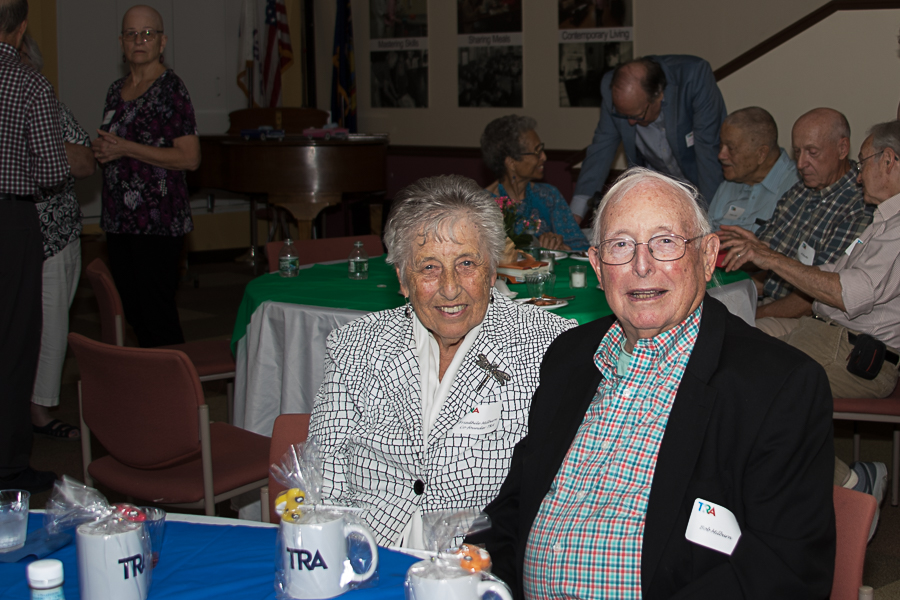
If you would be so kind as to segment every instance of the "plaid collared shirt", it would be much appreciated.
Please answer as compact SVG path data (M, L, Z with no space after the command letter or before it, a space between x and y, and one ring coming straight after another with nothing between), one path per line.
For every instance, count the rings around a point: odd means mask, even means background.
M34 196L38 194L40 189L61 189L69 172L69 168L64 148L58 103L51 85L43 76L21 63L17 50L10 45L0 42L0 193L5 193Z
M837 182L819 191L809 189L801 181L796 184L779 200L774 213L768 223L757 232L758 239L767 244L773 250L798 260L798 250L802 242L806 242L815 252L813 264L818 265L835 262L853 241L859 237L872 220L874 206L865 204L861 190L858 186L855 162L851 161L851 169ZM763 295L778 300L794 291L794 287L778 275L772 274L766 279Z
M526 597L537 599L637 598L641 597L640 576L642 543L646 511L658 453L672 405L699 332L702 305L681 324L652 338L640 340L635 346L627 373L620 377L616 367L625 337L618 323L614 324L603 338L594 359L603 379L553 483L542 503L531 529L524 562L524 588Z

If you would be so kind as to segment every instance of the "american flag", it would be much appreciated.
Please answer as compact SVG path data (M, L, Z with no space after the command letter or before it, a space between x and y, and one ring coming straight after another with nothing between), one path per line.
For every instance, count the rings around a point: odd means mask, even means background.
M292 65L293 59L286 9L284 0L265 0L265 46L260 65L262 73L260 82L262 102L263 106L276 107L281 104L281 74Z
M243 4L239 34L240 40L238 84L248 97L251 106L276 107L281 104L281 77L283 72L292 65L292 48L285 4L285 0L243 0Z

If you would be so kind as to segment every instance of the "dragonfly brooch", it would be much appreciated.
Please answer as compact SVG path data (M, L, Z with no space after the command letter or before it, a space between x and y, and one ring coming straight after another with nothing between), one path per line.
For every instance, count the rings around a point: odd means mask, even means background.
M500 385L505 385L510 379L510 375L498 369L498 364L491 364L484 354L478 354L476 364L479 368L484 369L486 373L484 378L476 389L476 392L480 391L487 383L492 376Z

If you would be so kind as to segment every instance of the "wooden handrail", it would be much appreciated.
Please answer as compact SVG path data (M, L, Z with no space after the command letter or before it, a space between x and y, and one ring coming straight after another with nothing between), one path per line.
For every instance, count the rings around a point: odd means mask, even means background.
M838 11L851 10L864 10L895 9L900 8L900 0L832 0L824 5L788 26L714 71L717 82L730 75L827 18Z

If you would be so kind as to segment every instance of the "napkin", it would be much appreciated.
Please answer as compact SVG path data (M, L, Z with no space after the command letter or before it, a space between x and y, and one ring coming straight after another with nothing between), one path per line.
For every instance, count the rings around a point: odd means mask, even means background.
M72 534L64 533L48 534L47 529L41 528L28 533L24 546L16 550L3 553L0 553L0 563L14 563L26 558L33 557L37 559L43 558L63 547L69 544L73 538Z

